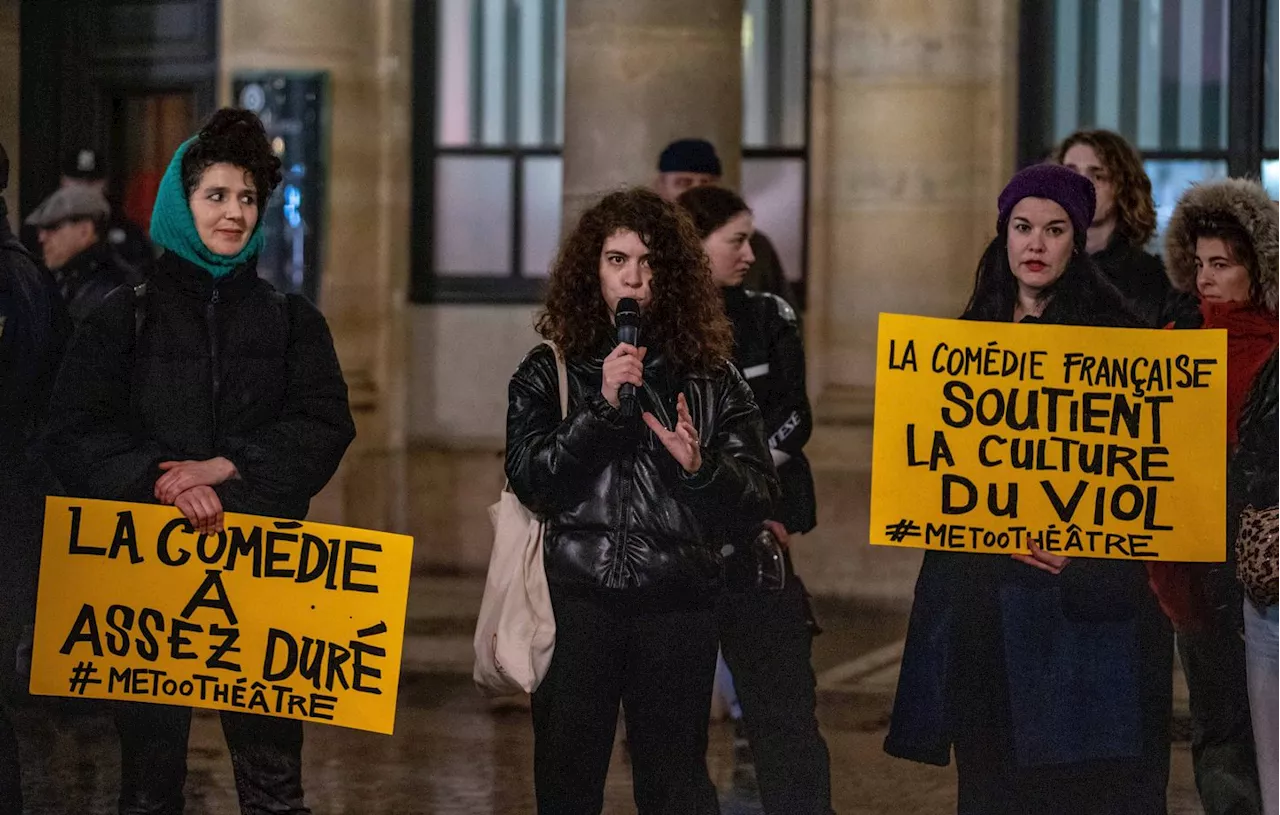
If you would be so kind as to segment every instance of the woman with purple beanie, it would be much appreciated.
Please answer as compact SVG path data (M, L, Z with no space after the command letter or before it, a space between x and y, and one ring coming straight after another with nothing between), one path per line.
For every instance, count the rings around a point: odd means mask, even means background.
M1073 815L1164 815L1168 774L1172 634L1148 588L1143 563L1060 557L1032 547L1032 554L1012 556L927 552L919 575L886 750L894 756L943 766L956 757L959 814L1069 813ZM964 320L1106 327L1137 327L1139 323L1084 249L1096 204L1091 181L1057 165L1037 165L1016 173L998 199L997 235L983 254Z

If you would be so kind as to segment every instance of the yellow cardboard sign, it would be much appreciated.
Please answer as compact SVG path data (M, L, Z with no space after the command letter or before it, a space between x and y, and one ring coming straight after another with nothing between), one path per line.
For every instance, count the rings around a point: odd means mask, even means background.
M271 715L391 734L394 727L413 539L402 535L228 513L223 534L199 536L174 507L52 497L47 500L30 691L35 694L170 704Z
M1222 331L1174 331L1092 328L963 321L883 314L879 320L873 451L870 543L935 550L1000 554L1027 553L1029 541L1054 554L1096 558L1220 562L1225 558L1226 334Z

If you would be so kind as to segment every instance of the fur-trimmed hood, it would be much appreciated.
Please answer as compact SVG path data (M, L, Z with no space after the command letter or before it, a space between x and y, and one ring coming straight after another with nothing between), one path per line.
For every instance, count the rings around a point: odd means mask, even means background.
M1191 237L1191 226L1207 216L1227 216L1241 224L1250 237L1260 268L1255 272L1259 275L1265 307L1273 313L1277 312L1277 269L1280 258L1277 225L1277 206L1258 182L1245 179L1228 179L1193 185L1180 197L1164 237L1164 255L1166 272L1174 288L1186 292L1195 292L1196 266L1195 244Z

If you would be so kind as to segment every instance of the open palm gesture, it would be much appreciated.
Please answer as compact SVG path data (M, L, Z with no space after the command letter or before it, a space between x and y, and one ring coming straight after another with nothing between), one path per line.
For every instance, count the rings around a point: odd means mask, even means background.
M684 394L680 393L677 398L677 422L674 430L667 430L651 412L645 412L642 417L646 424L685 471L691 474L698 472L702 464L699 434L694 426Z

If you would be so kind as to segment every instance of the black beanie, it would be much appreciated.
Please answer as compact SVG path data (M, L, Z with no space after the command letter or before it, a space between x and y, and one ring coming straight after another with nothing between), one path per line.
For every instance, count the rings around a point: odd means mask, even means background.
M659 172L679 172L700 173L718 176L723 175L720 160L713 145L704 139L689 138L674 141L666 147L660 155L658 166Z

